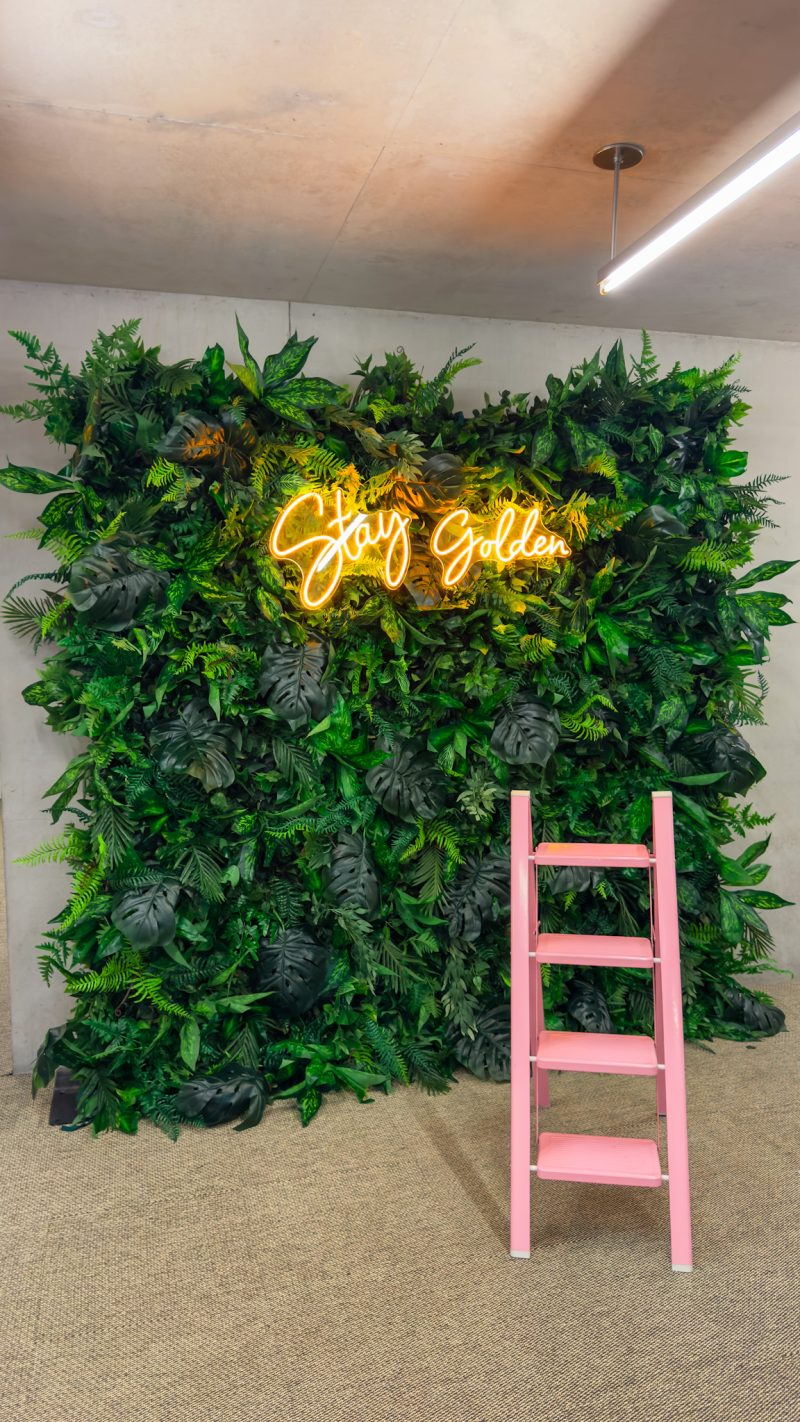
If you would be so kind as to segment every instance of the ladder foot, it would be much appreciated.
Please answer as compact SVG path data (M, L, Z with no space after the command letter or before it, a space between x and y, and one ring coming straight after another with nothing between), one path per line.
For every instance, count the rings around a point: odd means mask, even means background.
M689 1264L672 1264L672 1272L693 1272L693 1265Z
M510 1257L516 1259L526 1259L530 1258L530 1251L522 1251L510 1250ZM677 1266L681 1268L686 1266Z

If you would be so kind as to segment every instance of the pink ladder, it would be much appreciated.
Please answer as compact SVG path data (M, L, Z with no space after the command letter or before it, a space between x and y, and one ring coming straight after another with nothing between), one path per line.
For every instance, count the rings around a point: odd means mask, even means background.
M670 792L653 793L653 851L643 845L541 843L533 850L530 793L516 790L511 797L511 1078L510 1251L513 1258L530 1257L531 1178L656 1187L668 1180L672 1266L678 1272L692 1269L692 1256L682 1006L672 803ZM668 1171L662 1176L658 1145L653 1139L539 1133L535 1162L531 1164L531 1083L537 1109L549 1105L548 1072L554 1070L649 1076L656 1078L656 1112L666 1117ZM650 938L539 933L537 869L544 866L637 867L649 872L652 928ZM647 968L653 973L655 1035L651 1037L544 1030L541 968L542 963Z

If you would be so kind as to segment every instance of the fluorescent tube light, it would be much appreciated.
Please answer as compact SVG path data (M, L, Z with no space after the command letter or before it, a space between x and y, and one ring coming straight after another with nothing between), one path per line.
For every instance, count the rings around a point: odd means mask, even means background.
M741 198L800 154L800 113L782 126L635 243L599 271L597 280L600 294L605 295L615 290Z

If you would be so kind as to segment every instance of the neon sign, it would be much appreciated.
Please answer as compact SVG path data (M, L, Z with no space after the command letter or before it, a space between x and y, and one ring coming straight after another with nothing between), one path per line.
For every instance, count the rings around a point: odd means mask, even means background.
M397 511L345 512L340 488L334 494L334 512L326 511L324 497L313 490L299 495L285 507L274 524L269 541L270 552L278 559L289 559L299 566L303 575L300 587L300 600L309 611L320 608L334 595L345 572L351 571L375 549L382 553L381 577L388 588L395 589L401 585L408 569L411 553L408 529L411 520Z
M541 512L538 506L527 509L508 503L496 518L475 516L465 508L456 509L439 520L432 534L430 548L441 564L443 585L453 587L465 577L475 562L492 560L503 566L519 559L535 560L551 557L570 557L570 550L563 538L548 531L540 523Z
M397 589L404 581L411 559L410 526L413 517L396 511L353 511L345 508L342 489L334 490L332 507L318 491L307 491L293 498L280 513L270 533L269 549L274 558L295 562L302 574L299 592L300 602L309 610L319 609L333 597L344 576L357 571L379 577L390 590ZM430 538L430 552L440 561L442 586L450 589L462 581L477 562L491 561L503 567L517 560L533 561L570 557L571 551L564 539L543 527L539 506L524 508L509 502L497 514L481 515L459 507L438 519Z

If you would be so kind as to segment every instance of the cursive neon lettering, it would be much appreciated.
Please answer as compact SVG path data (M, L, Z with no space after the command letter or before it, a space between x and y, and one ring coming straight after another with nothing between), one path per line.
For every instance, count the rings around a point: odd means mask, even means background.
M381 577L388 588L395 589L402 583L410 562L409 518L396 511L373 511L354 514L344 509L341 489L335 489L333 511L326 509L323 496L314 490L297 496L281 511L270 534L269 550L278 560L291 560L300 568L302 575L299 594L302 604L311 611L322 607L333 597L343 577L360 563L369 549L380 549L383 554Z
M513 504L507 504L497 517L473 515L469 510L462 508L454 510L438 521L431 538L430 549L440 562L442 583L446 587L452 587L463 580L475 562L493 561L503 566L519 559L565 558L570 556L570 549L563 538L542 528L540 523L541 513L539 507L525 509Z

